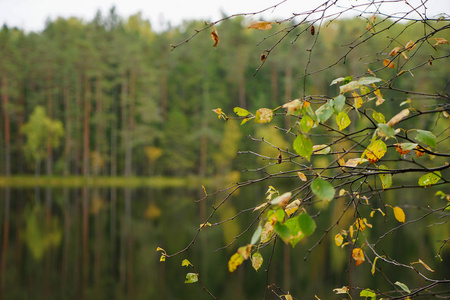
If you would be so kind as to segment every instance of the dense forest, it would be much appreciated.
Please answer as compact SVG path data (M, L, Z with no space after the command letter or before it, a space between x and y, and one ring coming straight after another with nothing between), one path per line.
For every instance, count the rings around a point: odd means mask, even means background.
M124 20L112 8L106 16L99 12L92 21L84 21L76 18L49 20L42 32L28 32L3 25L0 35L0 185L12 178L25 178L35 190L5 185L1 208L2 234L0 294L17 299L189 299L208 299L201 286L179 287L186 272L180 269L181 257L173 258L170 264L161 264L155 254L157 245L176 252L187 245L209 213L207 202L193 203L213 190L250 178L257 182L262 174L281 174L273 181L280 190L299 187L297 174L282 182L282 171L293 166L273 163L284 149L292 148L292 137L273 127L290 128L296 120L276 109L292 100L317 95L310 103L315 109L339 93L339 86L330 84L335 78L374 73L390 85L385 88L383 113L387 120L409 105L416 118L404 122L426 130L431 127L438 132L440 152L448 151L448 120L430 117L427 109L436 105L450 93L448 64L442 63L450 54L448 45L434 46L423 38L424 30L421 23L381 18L373 35L366 18L338 19L315 26L316 34L307 24L289 27L289 22L277 23L268 31L249 30L250 19L245 17L226 18L215 26L213 40L203 21L188 20L179 26L157 31L139 13ZM351 264L345 274L346 254L334 245L334 237L308 240L300 247L323 243L306 263L299 251L281 243L261 251L267 258L272 250L273 270L268 276L241 268L232 275L223 272L235 246L226 248L242 235L247 238L253 217L236 218L264 200L266 186L240 190L228 198L235 200L218 210L214 220L219 226L203 231L195 248L189 248L186 253L192 261L201 263L199 269L207 286L226 300L261 296L266 280L280 279L286 289L312 297L319 291L329 293L343 282L359 279L367 286L381 288L388 284L381 277L359 276ZM447 262L449 254L441 239L449 230L426 218L426 225L414 223L401 232L387 229L398 225L394 218L373 219L373 236L389 235L382 243L385 250L413 262L418 257L429 262L439 253ZM409 199L403 205L410 218L424 219L425 205L441 205L433 187L418 189L394 188L383 196L392 205L399 198ZM325 209L314 202L308 203L307 209L316 213L317 229L334 235L340 232L327 223L351 224L353 216L342 217L347 208L342 201L334 201ZM424 44L410 55L419 63L401 74L382 63L393 47L420 40ZM217 108L231 116L235 106L252 111L268 106L276 112L270 124L240 125L241 120L225 119ZM136 189L119 183L125 178L185 178L200 177L194 188L181 185L169 188L162 185ZM116 178L111 189L88 185L34 187L40 178ZM354 133L372 124L352 111L350 128ZM383 269L405 283L411 274L387 264ZM314 155L315 167L321 168L331 164L332 153L328 156ZM415 175L400 172L395 178L398 187L405 187ZM288 38L279 44L275 33L283 27L293 28ZM390 153L386 160L403 168L407 165L397 153ZM329 143L333 135L310 133L317 143ZM211 188L206 179L232 174ZM440 264L435 273L447 278L448 271ZM418 101L425 114L413 106L408 96ZM438 38L450 40L449 31L441 30ZM395 65L405 64L404 55L396 55ZM444 164L447 156L435 157L434 162ZM374 111L375 104L369 99L366 104ZM412 283L420 286L420 279L412 278ZM346 140L341 148L352 148ZM368 275L370 265L362 265ZM421 163L430 169L431 163Z
M0 173L7 176L21 174L104 176L183 176L194 174L202 176L227 172L237 150L250 149L245 136L255 133L230 121L225 127L211 110L219 106L230 111L236 106L250 109L267 106L276 106L302 96L304 88L307 94L326 94L337 89L329 83L337 77L359 73L368 68L380 68L381 62L366 54L386 51L384 37L378 35L346 55L351 37L366 26L363 19L343 19L323 27L309 70L318 70L338 62L337 67L307 77L306 82L298 78L303 75L302 62L306 61L308 53L305 49L313 38L303 35L293 43L280 44L264 67L264 71L252 76L260 64L260 56L270 39L255 47L264 37L263 33L246 28L247 19L237 18L217 25L221 43L214 49L208 32L171 52L170 46L186 39L197 28L204 26L202 22L186 21L183 25L160 32L153 31L150 22L137 14L123 20L112 9L106 17L99 12L91 22L84 22L75 18L48 21L43 31L27 33L4 25L0 33L0 76L1 112ZM430 71L413 74L425 91L441 91L448 78L448 70L445 65L436 64L429 67ZM415 39L413 25L401 35L402 40ZM391 28L387 34L393 36L405 29L406 23ZM397 85L406 87L410 85L410 75L397 79ZM448 50L442 49L435 50L437 57Z

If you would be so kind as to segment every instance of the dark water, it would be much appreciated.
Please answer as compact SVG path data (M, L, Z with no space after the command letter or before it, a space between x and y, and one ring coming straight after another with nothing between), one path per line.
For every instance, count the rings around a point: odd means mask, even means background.
M252 212L244 212L234 221L202 231L192 248L180 255L161 264L156 248L161 247L171 254L182 249L190 243L200 224L212 210L211 205L220 201L222 195L201 204L194 202L203 196L202 189L178 188L165 189L143 188L134 189L112 188L86 188L59 188L52 189L42 188L31 189L7 188L0 189L1 237L1 263L0 267L1 299L210 299L199 284L184 284L185 274L194 270L181 266L181 261L186 258L195 265L209 290L221 299L262 299L267 279L302 297L314 298L314 295L333 297L332 289L348 284L348 280L361 287L375 289L386 284L383 278L371 277L369 263L360 267L347 269L348 253L334 245L334 230L312 253L305 263L303 259L309 249L319 238L342 207L342 203L336 201L322 212L324 223L318 222L317 232L308 240L300 243L294 248L277 242L269 276L265 271L272 247L261 249L265 262L259 271L255 272L247 261L231 276L227 270L227 261L237 248L249 242L253 231L252 229L228 249L213 251L231 242L253 219ZM435 254L439 246L438 239L448 233L448 226L425 227L436 221L431 219L428 223L417 223L417 227L391 235L381 245L385 251L393 251L402 262L407 263L420 259L425 260L441 275L446 272L444 267L436 264ZM212 221L218 223L263 200L265 189L245 189L231 198L229 202L218 211ZM381 220L373 222L374 228L367 236L379 234L398 224ZM408 282L409 274L384 265L386 271L413 286L418 281ZM407 236L405 245L394 244L399 234ZM270 293L266 299L278 299L274 294ZM443 254L448 256L448 248L444 248Z

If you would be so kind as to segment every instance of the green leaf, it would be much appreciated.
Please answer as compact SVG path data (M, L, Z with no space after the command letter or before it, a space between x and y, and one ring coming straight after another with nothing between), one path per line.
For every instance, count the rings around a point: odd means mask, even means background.
M434 148L436 148L436 146L437 144L435 135L429 131L421 130L417 130L417 134L415 138L418 141Z
M333 186L328 182L321 178L316 178L311 184L311 189L315 195L321 199L321 200L330 201L334 198L335 192L335 190Z
M385 136L387 138L393 138L395 135L395 129L390 126L386 124L379 123L377 125L379 129L382 133L382 136Z
M314 126L314 120L309 116L308 115L304 115L301 120L300 123L301 127L305 133L308 133L310 129Z
M188 273L187 272L186 277L185 283L194 283L198 281L198 274L196 273Z
M403 290L409 294L411 293L411 292L407 286L405 284L398 281L397 280L394 284L398 286Z
M274 224L274 230L277 235L286 243L288 243L290 238L291 238L291 234L289 229L286 225L282 224L279 222L278 222Z
M346 76L343 80L343 84L346 84L352 81L353 80L353 76L351 74L350 76Z
M316 115L314 111L311 106L312 105L308 105L308 107L307 105L305 109L305 105L303 109L305 114L309 115L314 121L315 123L318 122L317 116Z
M302 134L299 134L295 140L294 139L293 147L296 152L301 156L305 158L309 161L313 151L313 146L311 140L306 137Z
M303 232L301 230L298 220L298 216L297 216L287 220L284 225L288 228L291 234L291 237L289 241L292 247L296 247L295 246L304 236Z
M251 242L250 244L252 245L256 244L256 243L259 239L261 235L262 229L262 227L263 226L259 225L254 233L252 237Z
M360 296L362 297L366 297L366 298L370 297L372 300L376 300L376 293L373 291L369 289L365 289L360 292Z
M439 181L441 177L441 173L438 171L434 171L436 172L426 174L420 177L418 182L420 186L424 186L427 187L435 184Z
M331 101L333 101L333 105L334 109L337 113L340 113L344 107L346 98L345 97L344 95L340 95L336 97Z
M362 84L359 88L361 93L361 95L367 96L371 92L369 88L363 85Z
M241 117L245 117L249 115L251 115L251 113L245 109L239 107L235 107L234 110L234 111L237 115Z
M186 266L186 267L191 265L192 267L192 265L188 259L184 259L182 262L182 266Z
M283 222L285 214L284 210L283 208L279 208L275 210L270 210L268 213L268 218L274 218L274 220L279 222Z
M298 223L302 232L307 236L311 235L315 230L316 228L316 224L314 220L306 213L303 213L298 216Z
M381 173L383 174L379 174L379 176L381 180L383 189L385 189L391 187L392 183L392 174L386 173ZM381 165L378 168L381 170L388 170L387 166Z
M329 101L316 110L316 112L315 112L320 122L322 123L326 122L333 113L333 108Z
M382 79L374 77L362 77L356 82L360 85L372 85L370 84L374 83L382 81Z
M343 111L341 111L336 117L336 122L339 127L340 132L341 131L350 125L351 122L349 118L347 113Z
M385 117L382 113L374 111L373 112L372 117L375 118L373 119L379 123L385 124L386 123L385 118Z

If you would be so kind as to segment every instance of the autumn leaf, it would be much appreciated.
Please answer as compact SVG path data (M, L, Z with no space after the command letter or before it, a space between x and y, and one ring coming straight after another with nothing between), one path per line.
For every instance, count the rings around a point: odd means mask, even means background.
M246 260L250 257L251 252L251 248L252 248L251 244L247 244L246 246L241 246L243 247L238 248L238 250L237 252L241 254L245 261Z
M310 30L311 35L314 35L315 33L315 29L314 25L311 25Z
M299 178L303 181L305 181L303 182L307 181L307 178L304 173L300 172L297 173Z
M352 252L352 256L353 258L356 262L356 266L360 265L361 264L365 261L363 250L360 248L354 248Z
M336 234L335 237L335 243L338 247L342 245L344 239L342 235L343 234Z
M394 212L394 215L397 220L398 221L402 223L406 222L405 221L405 214L404 212L400 207L396 206L394 207L392 207Z
M257 110L255 116L255 122L263 124L264 123L269 123L272 119L273 115L273 111L271 109L265 108L261 108Z
M281 107L283 108L287 108L288 115L289 114L293 114L297 111L301 109L302 109L303 105L303 101L299 99L296 99L291 101L287 103L286 103Z
M272 222L266 222L261 232L261 243L264 243L269 241L273 235L274 231L273 226L271 223Z
M237 268L239 266L244 262L244 257L239 253L237 252L233 254L228 262L228 269L230 273L233 273Z
M426 174L420 177L418 183L421 186L428 187L435 184L439 181L441 177L441 173L438 171L434 171L436 172Z
M334 292L337 294L347 294L349 291L348 287L344 286L341 288L337 288L333 289L333 293Z
M339 127L340 132L341 131L350 125L351 121L346 112L342 111L336 116L336 122Z
M374 93L377 99L376 102L376 106L378 106L382 104L385 100L382 96L380 91L378 88L374 90ZM373 85L374 87L376 86L374 85Z
M285 207L287 203L288 203L291 198L292 193L291 192L287 192L277 197L270 202L270 204L274 205L278 205L282 207Z
M411 265L413 265L419 263L423 265L427 270L433 273L435 272L434 270L430 268L427 264L420 259L416 262L411 263Z
M182 266L187 266L185 267L189 266L192 266L192 262L191 264L190 261L188 259L184 259L182 262Z
M346 167L355 167L360 164L368 161L367 159L357 158L351 158L353 159L349 159L345 164Z
M264 21L254 21L256 22L252 22L248 27L250 29L264 30L268 30L272 28L272 22Z
M289 218L289 216L290 216L297 211L301 203L301 201L297 199L287 205L285 208L285 212Z
M409 51L413 50L416 46L415 43L411 40L405 45L405 49L408 51Z
M375 140L369 145L363 153L362 157L363 159L365 155L370 162L370 163L374 163L381 159L385 154L387 150L387 147L385 143L381 140Z
M444 38L431 38L433 39L437 42L433 45L436 46L442 44L449 44L449 41Z
M256 272L262 265L263 261L263 257L260 252L255 252L252 256L251 260L252 262L252 266L255 270Z
M194 283L198 281L198 274L196 273L187 273L186 275L186 279L184 283Z
M314 155L315 154L320 154L325 155L331 152L331 148L328 146L324 144L320 144L322 145L315 145L312 147Z
M398 54L402 49L401 47L397 47L393 48L389 54L389 56L394 56Z
M211 36L214 42L213 48L214 47L216 47L219 42L219 37L217 32L215 28L213 27L211 32Z
M388 59L384 59L383 61L383 65L388 68L395 68L395 64L390 60Z
M388 125L392 127L396 124L398 123L404 118L409 115L410 112L409 109L403 109L403 110L390 119L387 124Z

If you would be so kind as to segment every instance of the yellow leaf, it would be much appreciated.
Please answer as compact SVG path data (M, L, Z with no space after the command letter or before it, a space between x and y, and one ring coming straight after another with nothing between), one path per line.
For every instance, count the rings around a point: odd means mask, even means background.
M244 259L245 260L246 260L250 257L252 245L250 244L246 244L248 245L238 248L238 250L237 252L241 254Z
M253 212L258 210L268 205L269 203L270 202L266 202L262 204L261 204L256 207L255 208L253 211Z
M383 61L383 65L388 68L395 68L395 64L388 59L384 59Z
M285 207L285 211L288 217L297 211L299 206L300 206L301 202L300 200L296 199Z
M244 262L244 260L243 256L239 253L238 252L233 254L228 262L228 269L230 273L233 273L237 268L240 265Z
M354 98L355 107L358 108L360 108L361 107L363 103L363 99L355 92L353 92L352 95Z
M215 28L213 27L211 32L211 36L214 42L213 48L214 47L216 47L219 42L219 37Z
M303 182L307 181L307 178L304 173L300 172L297 173L299 178L303 181L305 181Z
M405 49L408 51L410 51L414 49L416 45L415 44L411 39L405 46Z
M406 59L404 60L408 60L408 57L405 52L401 52L401 55Z
M293 300L292 296L288 294L286 295L281 295L285 297L285 300Z
M380 91L381 90L377 89L373 91L375 92L374 93L377 98L376 105L377 106L381 105L385 100L382 96ZM372 85L375 87L377 87L374 84Z
M405 221L405 214L404 212L400 207L396 206L394 207L393 207L395 219L396 218L399 222L404 223Z
M342 245L343 241L343 236L340 234L336 234L335 237L335 242L338 247Z
M436 46L442 44L449 44L449 41L444 38L432 38L437 42L433 45Z
M355 167L360 164L368 161L367 159L357 158L351 158L353 159L349 159L345 164L345 166L350 167Z
M400 122L404 117L408 116L410 112L409 109L404 109L399 113L395 115L395 116L391 118L387 124L388 125L392 127L396 124Z
M389 54L389 56L394 56L398 54L402 49L401 47L397 47L393 48Z
M251 260L252 262L252 267L257 271L261 266L263 262L263 258L260 252L255 252L252 256Z
M346 190L345 189L341 189L339 192L339 196L343 196L346 192Z
M344 287L340 288L333 289L333 293L334 292L337 294L344 294L348 293L349 290L347 286L342 286Z
M422 264L427 270L434 273L435 271L432 269L425 263L420 259L419 260L419 261L411 263L411 265L418 263Z
M365 225L363 220L361 218L357 218L355 222L355 226L357 230L362 231L364 231L366 229L366 225Z
M379 257L377 255L377 258L376 256L372 265L371 272L372 275L374 275L376 268L376 261L377 261Z
M353 238L353 231L354 233L353 225L352 225L349 227L350 237Z
M365 261L363 250L360 248L355 248L354 250L353 248L352 255L353 258L356 262L356 266L360 265L361 264Z
M248 28L250 29L267 30L271 29L272 28L272 24L271 22L263 21L255 21L250 24Z
M217 109L213 109L212 111L219 115L223 114L223 112L221 108L215 108Z
M371 164L376 162L382 158L385 154L387 150L387 146L386 145L383 141L379 140L375 140L369 145L363 153L363 158L365 155Z

